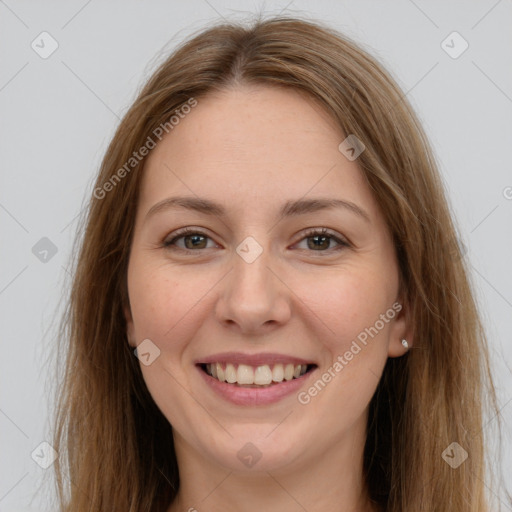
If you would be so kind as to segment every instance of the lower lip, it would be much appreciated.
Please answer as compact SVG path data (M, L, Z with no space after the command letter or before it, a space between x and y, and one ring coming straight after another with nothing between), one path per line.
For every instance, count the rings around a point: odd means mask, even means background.
M298 378L287 381L283 381L267 387L255 388L242 387L224 382L221 382L217 379L210 376L197 365L197 368L205 382L218 394L227 400L237 405L253 406L258 405L265 405L275 403L282 399L299 391L306 381L317 368L311 370Z

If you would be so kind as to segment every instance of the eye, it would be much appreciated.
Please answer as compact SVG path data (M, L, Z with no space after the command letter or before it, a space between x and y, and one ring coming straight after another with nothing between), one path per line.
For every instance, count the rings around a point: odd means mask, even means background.
M168 240L164 240L163 247L171 249L176 249L185 251L189 251L197 249L207 249L207 240L211 238L201 231L191 228L184 228L176 232L174 237ZM185 247L183 247L177 244L177 241L183 239Z
M305 235L299 243L306 242L306 248L316 252L327 252L330 250L339 251L345 247L349 247L348 243L333 234L330 234L326 228L314 228L307 231ZM339 246L331 248L330 246L333 241Z
M189 252L199 249L208 249L208 240L212 239L205 233L199 230L188 227L177 231L171 239L163 240L162 247L172 250L179 250ZM307 231L299 243L306 242L307 249L316 252L338 251L351 245L333 234L330 234L326 228L314 228ZM184 243L184 247L177 242L182 240ZM331 247L333 241L338 247Z

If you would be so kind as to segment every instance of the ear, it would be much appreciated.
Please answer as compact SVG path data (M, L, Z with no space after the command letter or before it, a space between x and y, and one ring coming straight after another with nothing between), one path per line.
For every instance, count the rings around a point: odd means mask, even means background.
M413 346L414 333L411 323L409 304L398 301L393 304L392 309L397 312L390 329L390 338L388 352L388 357L400 357L407 353ZM409 348L405 348L402 344L402 339L406 339L408 344Z
M124 307L124 313L126 324L126 333L128 342L131 347L136 348L135 337L135 332L133 320L130 307L129 305Z

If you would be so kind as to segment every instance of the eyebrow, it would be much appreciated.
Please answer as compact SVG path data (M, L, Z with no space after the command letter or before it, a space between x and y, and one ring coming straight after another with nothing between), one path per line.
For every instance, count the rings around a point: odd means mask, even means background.
M370 217L367 212L353 202L335 198L315 198L309 199L290 200L284 203L279 212L279 217L287 217L336 208L342 208L347 210L365 220L366 222L371 223ZM146 219L158 212L170 209L182 208L208 215L223 217L226 213L226 209L220 204L207 199L190 196L178 196L164 199L152 206L146 215Z

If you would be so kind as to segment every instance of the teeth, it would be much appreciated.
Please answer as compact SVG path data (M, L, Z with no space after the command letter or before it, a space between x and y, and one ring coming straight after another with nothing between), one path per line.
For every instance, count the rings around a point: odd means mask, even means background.
M220 381L223 382L225 381L225 373L220 363L215 363L207 366L215 367L216 378ZM213 370L210 374L215 377Z
M272 371L268 365L267 365L257 367L254 373L254 384L261 385L271 385L273 376Z
M227 382L230 383L235 383L237 380L237 373L233 365L231 364L227 364L226 366L225 373L225 377Z
M272 374L272 380L275 382L282 382L284 378L284 368L282 364L277 364L273 367Z
M284 369L284 379L288 381L293 379L294 374L294 365L290 364L287 364Z
M207 373L221 382L236 383L240 385L254 385L267 386L272 384L273 382L278 383L284 380L289 381L305 374L307 370L307 365L294 365L290 363L285 365L281 364L276 364L272 366L266 365L262 365L255 368L249 365L241 364L237 367L230 363L226 364L224 368L221 363L210 363L205 365Z
M238 384L254 384L254 371L252 367L244 364L239 364L237 372L237 379L236 379Z

